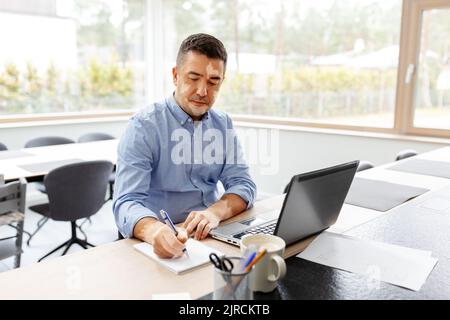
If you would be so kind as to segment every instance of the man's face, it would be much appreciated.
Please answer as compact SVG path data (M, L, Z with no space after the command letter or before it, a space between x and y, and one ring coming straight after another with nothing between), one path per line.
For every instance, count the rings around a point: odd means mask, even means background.
M212 59L200 53L193 51L189 51L184 57L180 66L173 68L173 80L176 87L175 94L175 99L182 109L187 113L195 120L200 120L205 113L213 106L224 78L224 62L219 59Z

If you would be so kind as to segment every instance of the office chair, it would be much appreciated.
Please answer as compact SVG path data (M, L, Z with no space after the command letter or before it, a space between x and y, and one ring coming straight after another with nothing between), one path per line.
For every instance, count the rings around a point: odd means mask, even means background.
M26 142L24 148L29 148L45 146L68 144L74 143L76 142L68 138L56 136L43 136L45 137L40 137L32 139Z
M109 134L105 133L97 132L93 132L95 133L88 133L83 135L78 138L77 142L80 143L96 141L109 140L115 139L115 137Z
M357 170L357 172L358 172L373 168L376 167L369 161L361 160L359 163Z
M4 144L0 142L0 151L4 151L8 150L8 149L5 144Z
M109 140L115 139L115 137L109 134L100 132L94 132L92 133L88 133L83 135L78 138L78 142L80 143L96 141ZM115 180L115 166L114 169L109 178L109 195L108 200L112 200L113 198L113 192Z
M395 161L397 161L408 158L414 156L415 156L419 153L416 151L411 149L407 149L399 152L396 156Z
M0 239L0 260L14 256L14 267L16 268L20 267L21 260L24 219L26 192L26 182L23 178L18 181L0 185L0 226L4 225L8 225L16 230L16 235L7 237Z
M57 145L66 144L70 144L75 143L75 141L64 137L54 136L45 136L43 137L33 138L25 143L24 148L32 148L37 147ZM27 241L27 245L30 245L30 241L34 236L45 224L48 220L48 217L43 217L37 222L37 226L34 232L32 232ZM33 184L36 189L42 193L46 193L45 187L43 183L43 179L37 181L33 181Z
M71 226L71 235L70 239L60 245L39 259L38 262L64 247L66 247L61 255L65 255L69 249L73 244L77 244L86 250L88 246L95 247L86 240L78 238L76 220L89 217L95 214L103 206L108 183L108 178L114 165L108 161L84 161L82 162L66 165L55 169L51 171L45 176L44 183L49 199L48 203L32 206L29 209L53 220L70 222Z

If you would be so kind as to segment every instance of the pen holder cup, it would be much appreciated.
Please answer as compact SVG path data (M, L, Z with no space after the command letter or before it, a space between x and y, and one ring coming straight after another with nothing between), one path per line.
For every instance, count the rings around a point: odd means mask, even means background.
M214 270L214 283L213 300L253 300L253 291L250 290L249 285L249 275L253 268L248 272L237 270L235 266L231 272L225 271L215 267ZM232 261L233 265L236 266L240 265L242 259L239 257L226 257Z

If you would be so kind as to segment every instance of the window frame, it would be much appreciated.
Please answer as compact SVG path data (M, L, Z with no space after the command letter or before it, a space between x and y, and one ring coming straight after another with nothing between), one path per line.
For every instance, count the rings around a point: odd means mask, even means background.
M398 129L398 133L424 136L445 137L450 137L450 130L433 128L423 128L414 126L414 96L417 80L417 67L419 63L419 59L422 21L422 13L427 10L450 8L450 0L413 0L409 1L403 0L403 5L401 39L399 74L397 94L396 117L396 126ZM414 65L414 70L409 84L405 84L407 69L410 64Z

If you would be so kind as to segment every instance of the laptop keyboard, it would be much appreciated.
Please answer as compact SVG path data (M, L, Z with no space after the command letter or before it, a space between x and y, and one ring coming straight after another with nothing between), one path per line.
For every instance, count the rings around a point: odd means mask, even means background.
M259 226L249 229L241 233L237 234L233 236L234 238L241 239L244 235L249 234L273 234L273 233L275 229L277 221L267 225Z

